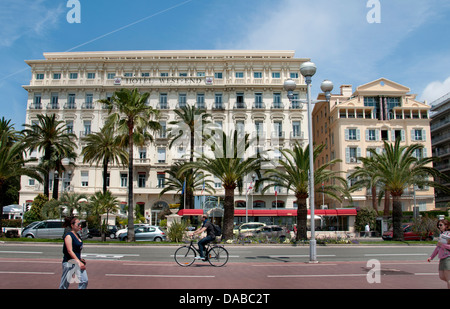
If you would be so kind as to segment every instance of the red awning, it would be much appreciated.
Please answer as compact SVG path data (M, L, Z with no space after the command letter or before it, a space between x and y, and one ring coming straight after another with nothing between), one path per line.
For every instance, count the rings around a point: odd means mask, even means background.
M203 215L203 210L201 209L180 209L177 214L181 216L196 216Z
M234 214L236 216L292 216L297 216L297 209L250 209L246 211L245 209L235 209ZM356 209L352 208L343 208L341 209L316 209L314 213L319 216L356 216ZM178 213L178 215L183 216L197 216L203 214L203 209L181 209ZM310 214L310 210L308 210L308 215Z

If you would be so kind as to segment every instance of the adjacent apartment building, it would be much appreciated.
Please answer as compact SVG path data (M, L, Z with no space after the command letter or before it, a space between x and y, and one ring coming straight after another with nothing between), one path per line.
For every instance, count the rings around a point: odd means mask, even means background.
M448 176L450 176L450 93L447 94L431 103L431 123L432 149L432 155L440 160L434 163L434 167ZM436 208L445 207L450 203L450 196L436 189ZM450 183L442 183L448 187Z
M314 143L319 144L326 144L325 149L315 163L316 167L332 159L341 159L340 163L336 164L333 169L342 172L342 176L347 178L350 186L354 180L348 177L355 167L361 165L357 157L365 157L370 155L369 149L375 149L379 152L383 151L383 141L393 142L400 138L403 145L409 145L413 143L421 143L424 147L421 152L416 153L417 156L431 156L430 113L430 106L423 102L419 102L414 94L409 94L409 88L384 78L381 78L358 87L353 91L351 85L341 85L339 94L333 94L329 103L321 102L316 104L313 113ZM407 211L412 211L415 205L420 211L435 209L434 189L429 187L417 188L410 187L402 196L402 210ZM372 207L372 190L363 189L352 194L353 202L346 201L343 206L350 205L357 207ZM334 208L337 202L322 197L318 187L316 197L316 207L329 208ZM384 198L377 210L384 210ZM318 100L323 99L323 95L319 95Z
M261 147L273 149L276 156L277 148L288 147L298 141L304 145L308 144L306 108L299 104L291 104L283 88L283 82L290 77L299 85L295 97L306 98L306 86L299 70L301 64L309 59L295 58L293 51L217 51L121 51L44 53L44 59L25 61L30 66L32 75L29 85L22 86L28 93L26 123L31 124L37 119L36 114L56 114L58 120L64 121L68 130L77 135L78 155L75 168L67 164L64 174L59 176L60 192L67 191L92 195L102 188L102 166L85 164L80 154L83 145L80 139L90 133L100 131L109 113L97 100L110 98L116 90L127 87L150 93L148 104L161 111L160 122L162 130L154 136L155 142L134 150L134 179L128 179L127 168L119 165L110 165L108 189L126 206L128 182L133 182L135 203L140 205L144 215L153 224L157 224L158 213L177 201L174 191L159 197L159 193L165 185L165 173L176 161L185 160L190 146L170 150L167 130L171 121L176 120L174 110L187 104L203 108L212 115L212 121L227 131L233 128L243 128L248 133L266 137ZM252 175L246 175L243 195L236 191L236 208L242 217L247 204L250 215L256 216L256 209L264 218L252 218L256 220L268 219L265 210L280 209L294 209L294 196L280 190L276 196L273 190L263 195L252 190L246 195ZM43 193L43 185L30 178L21 177L20 203L30 203L38 193ZM216 196L225 196L219 180L214 179ZM40 157L42 153L30 153L30 157Z

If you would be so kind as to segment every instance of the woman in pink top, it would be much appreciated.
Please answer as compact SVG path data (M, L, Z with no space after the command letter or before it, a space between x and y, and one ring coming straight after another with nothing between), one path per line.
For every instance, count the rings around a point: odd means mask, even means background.
M439 267L439 278L447 282L447 286L450 290L450 224L448 220L439 220L437 224L438 228L441 232L436 248L428 259L429 263L436 255L440 258Z

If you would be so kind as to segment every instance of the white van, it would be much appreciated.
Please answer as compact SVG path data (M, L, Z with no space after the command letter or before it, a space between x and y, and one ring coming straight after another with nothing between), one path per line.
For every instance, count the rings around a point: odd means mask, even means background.
M42 221L36 224L28 226L22 231L22 237L33 238L56 239L62 239L64 234L65 228L63 227L64 219L54 219ZM83 220L79 220L82 224L81 237L83 240L88 238L88 234L87 223Z

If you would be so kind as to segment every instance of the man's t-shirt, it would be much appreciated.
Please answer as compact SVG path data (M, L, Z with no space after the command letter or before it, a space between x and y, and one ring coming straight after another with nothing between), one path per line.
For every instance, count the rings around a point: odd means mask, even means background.
M214 231L214 227L213 226L209 220L205 220L203 224L203 227L206 227L206 231L208 237L209 236L215 237Z

